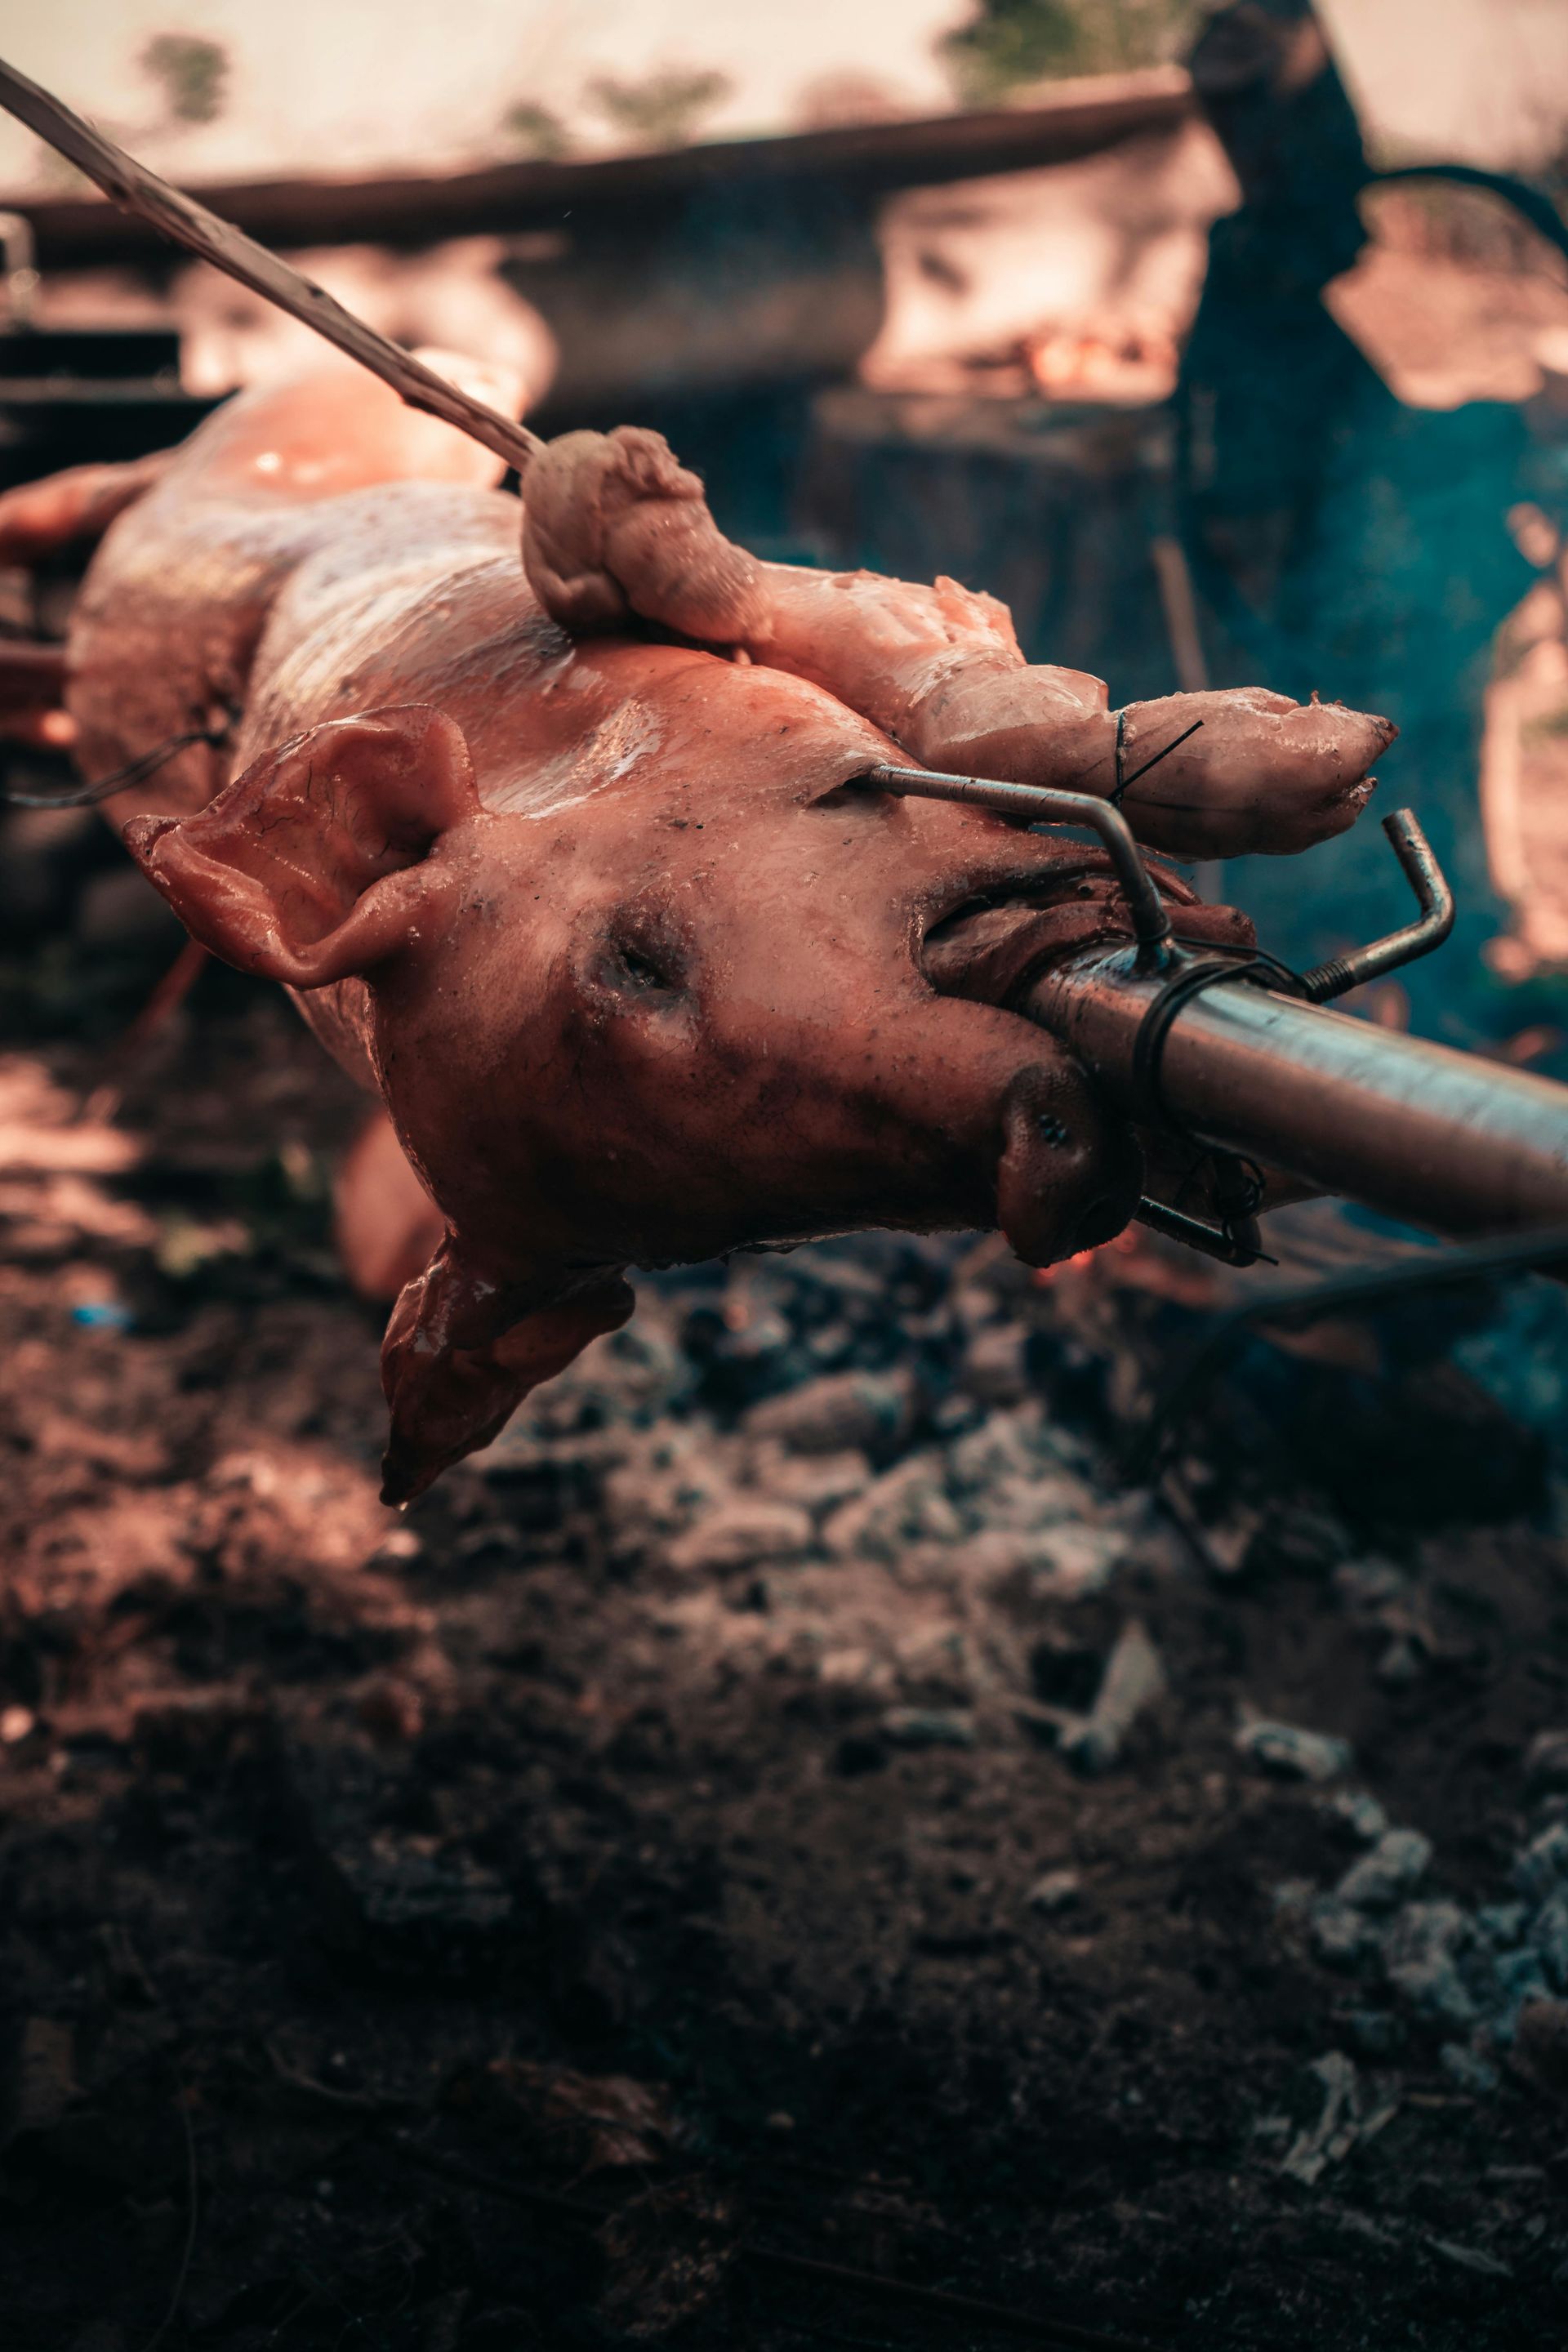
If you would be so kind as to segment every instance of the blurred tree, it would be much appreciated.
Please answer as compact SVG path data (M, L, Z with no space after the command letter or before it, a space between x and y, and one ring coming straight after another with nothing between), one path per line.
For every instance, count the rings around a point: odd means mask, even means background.
M650 148L670 148L690 142L703 116L730 94L729 77L719 71L665 68L634 82L604 74L589 84L588 98L619 131L640 145Z
M972 23L945 37L942 45L963 97L971 104L992 101L1021 85L1050 77L1120 70L1165 61L1182 51L1204 14L1201 0L983 0Z
M574 142L567 126L552 110L537 102L523 100L510 105L501 115L500 127L503 134L533 159L550 161L561 160L571 152Z
M172 122L187 125L205 125L218 119L226 100L230 59L223 45L188 33L164 33L150 38L138 58L142 71L162 87L168 117Z

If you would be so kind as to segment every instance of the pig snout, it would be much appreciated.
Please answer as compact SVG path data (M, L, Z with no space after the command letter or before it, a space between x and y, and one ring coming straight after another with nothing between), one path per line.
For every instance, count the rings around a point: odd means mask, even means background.
M1019 1258L1039 1267L1100 1245L1124 1229L1137 1208L1142 1183L1142 1158L1129 1126L1100 1109L1084 1079L1066 1062L1025 1071L1008 1091L1003 1106L1004 1147L996 1175L996 1222Z

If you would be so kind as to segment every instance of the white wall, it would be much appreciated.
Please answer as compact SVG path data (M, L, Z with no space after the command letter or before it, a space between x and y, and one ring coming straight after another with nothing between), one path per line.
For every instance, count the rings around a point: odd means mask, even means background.
M461 0L460 6L423 0L0 0L0 53L127 138L162 169L187 180L292 171L351 172L380 165L432 167L500 151L494 128L507 102L531 97L569 116L586 137L607 141L607 129L579 105L584 80L601 70L633 79L666 63L723 70L734 89L704 126L717 134L783 128L795 119L804 90L828 76L874 79L913 111L941 110L952 98L932 44L968 12L969 0ZM1427 152L1495 162L1529 158L1568 120L1568 0L1319 0L1348 79L1368 121ZM232 106L219 123L159 139L147 134L156 104L134 61L152 33L184 30L224 42L235 61ZM16 186L34 176L37 151L29 134L0 120L0 184Z
M703 121L706 133L740 133L784 127L810 83L839 73L874 78L914 112L942 110L952 100L932 49L939 34L965 15L965 0L463 0L460 7L417 0L0 0L0 54L124 135L154 117L155 94L135 69L136 57L153 33L178 29L224 43L234 62L232 103L218 124L140 143L149 161L190 180L282 171L345 172L378 165L440 167L464 157L507 152L495 129L507 103L532 99L567 116L585 140L608 144L609 128L580 103L584 81L602 71L632 80L663 65L719 69L731 79L732 94ZM29 134L0 122L0 183L16 185L37 153Z

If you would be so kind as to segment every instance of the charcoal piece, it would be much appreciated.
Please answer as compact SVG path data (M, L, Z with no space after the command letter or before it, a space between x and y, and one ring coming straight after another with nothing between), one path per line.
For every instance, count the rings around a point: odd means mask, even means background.
M1441 1901L1405 1904L1382 1938L1382 1961L1388 1983L1423 2014L1455 2025L1468 2026L1476 2022L1479 2008L1459 1965L1474 1938L1469 1919L1456 1904Z
M1417 1831L1393 1829L1385 1832L1368 1853L1346 1871L1335 1892L1342 1903L1363 1911L1384 1911L1392 1909L1418 1885L1432 1856L1431 1842Z
M1568 2003L1541 1998L1525 2003L1518 2018L1514 2060L1520 2071L1530 2080L1560 2099L1568 2100Z
M760 1496L738 1494L721 1500L668 1548L668 1564L679 1573L703 1576L751 1567L763 1561L796 1557L810 1549L815 1529L806 1510Z
M1531 1741L1525 1756L1525 1769L1527 1784L1533 1794L1568 1789L1568 1729L1555 1727L1538 1732Z
M880 1721L881 1735L896 1746L911 1749L937 1748L971 1748L976 1742L972 1717L959 1710L901 1706L887 1709Z
M907 1372L871 1373L851 1372L821 1376L752 1405L742 1423L749 1435L774 1438L799 1454L832 1453L854 1446L885 1457L908 1432L913 1414L914 1388Z

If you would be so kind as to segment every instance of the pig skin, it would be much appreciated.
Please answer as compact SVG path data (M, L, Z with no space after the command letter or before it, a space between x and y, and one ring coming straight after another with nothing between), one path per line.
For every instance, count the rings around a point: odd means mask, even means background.
M73 616L69 707L89 780L231 712L233 749L192 745L106 806L146 872L216 954L285 984L328 1049L382 1097L404 1152L445 1223L436 1255L397 1299L383 1354L391 1419L384 1492L405 1501L498 1429L521 1397L631 1310L624 1270L877 1224L924 1231L997 1223L1038 1264L1110 1237L1133 1212L1142 1172L1138 1142L1052 1039L998 1001L1019 981L1016 954L986 1002L925 938L963 935L965 908L1016 895L1027 904L1030 959L1124 927L1100 854L970 807L868 793L856 782L876 762L1011 747L1011 771L1106 791L1115 780L1115 722L1098 681L1024 665L1003 607L964 591L764 566L721 540L695 486L651 435L569 436L537 459L521 566L515 502L493 494L484 454L350 369L331 366L220 409L106 531ZM1205 753L1178 768L1167 800L1127 795L1134 829L1174 847L1210 845L1205 821L1259 828L1265 742L1291 721L1275 698L1205 700ZM1288 773L1276 828L1318 835L1345 821L1346 765L1384 724L1298 713L1316 762L1310 812ZM1242 941L1245 921L1162 876L1188 936ZM1166 713L1152 704L1123 719L1123 745L1152 740Z

